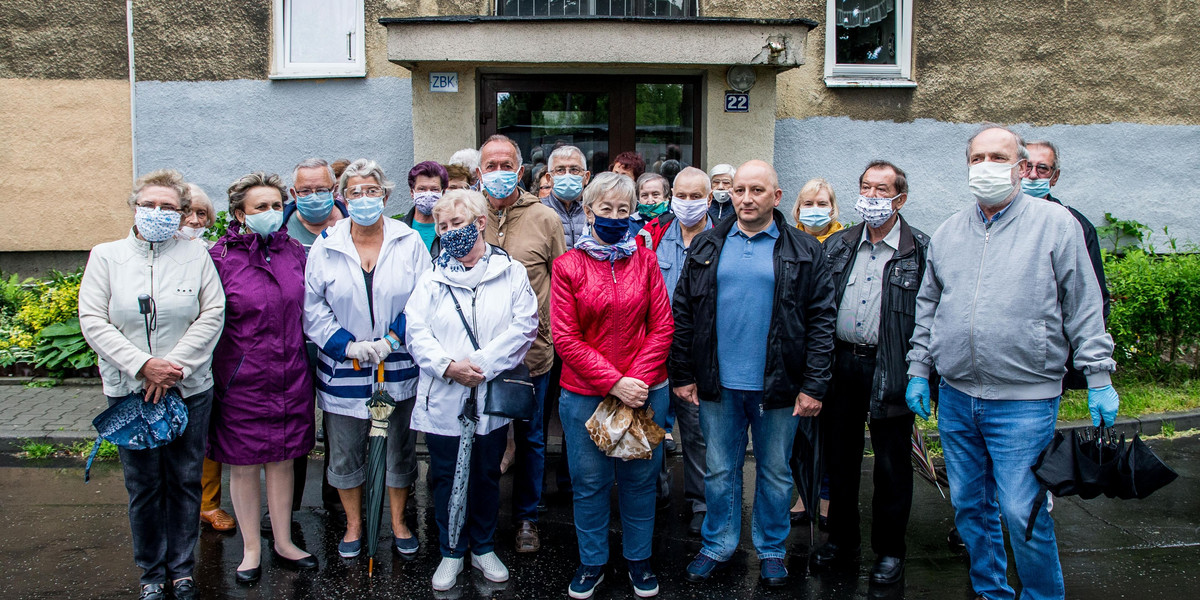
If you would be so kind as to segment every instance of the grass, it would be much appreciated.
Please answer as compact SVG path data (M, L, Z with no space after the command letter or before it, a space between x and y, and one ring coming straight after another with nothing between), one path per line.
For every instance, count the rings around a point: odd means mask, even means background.
M20 449L26 458L33 459L41 459L50 457L55 453L56 449L54 445L50 443L40 442L26 439L21 444Z
M1114 386L1120 397L1119 415L1127 417L1139 417L1150 414L1192 409L1200 407L1200 380L1192 380L1177 384L1170 384L1128 381L1119 381ZM1087 403L1087 392L1083 390L1072 390L1065 395L1060 405L1059 420L1080 420L1090 418Z

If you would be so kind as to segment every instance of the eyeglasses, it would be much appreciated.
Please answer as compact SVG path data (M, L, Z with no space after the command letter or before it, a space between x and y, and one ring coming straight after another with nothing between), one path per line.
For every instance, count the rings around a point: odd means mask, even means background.
M319 194L330 193L332 190L329 188L321 187L323 188L311 188L295 189L295 193L300 197L308 196L314 194Z
M138 202L136 206L139 208L153 209L157 208L165 212L169 212L178 214L182 214L182 212L179 208L172 206L157 206L153 204L143 203Z
M384 188L373 185L359 185L346 190L345 197L350 200L357 199L364 197L378 198L384 196Z
M540 185L538 189L542 191L549 191L553 189L553 185Z
M573 175L582 175L586 172L583 169L577 166L572 166L568 167L563 165L559 165L551 172L555 175L563 175L569 173Z
M1035 164L1033 163L1028 163L1027 172L1030 173L1035 173L1041 177L1039 178L1048 178L1055 170L1053 166L1042 163Z

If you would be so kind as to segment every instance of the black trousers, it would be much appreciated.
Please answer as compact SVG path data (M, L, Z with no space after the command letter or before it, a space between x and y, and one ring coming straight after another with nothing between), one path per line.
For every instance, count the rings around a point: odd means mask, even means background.
M914 415L868 420L870 395L875 363L875 356L858 356L840 346L835 352L832 387L821 414L826 469L830 485L829 542L845 548L856 548L861 542L859 496L864 445L864 422L869 426L874 454L871 546L876 555L904 558L906 554L905 533L912 505L913 477L910 455Z

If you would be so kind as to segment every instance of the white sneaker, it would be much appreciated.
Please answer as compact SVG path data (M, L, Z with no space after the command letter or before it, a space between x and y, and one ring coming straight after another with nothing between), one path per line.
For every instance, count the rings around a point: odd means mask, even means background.
M471 554L471 563L473 567L480 570L483 574L485 578L492 582L499 583L509 580L509 571L494 552L489 552L482 555Z
M449 590L455 586L458 575L463 571L463 559L443 557L431 581L433 590L438 591L445 591Z

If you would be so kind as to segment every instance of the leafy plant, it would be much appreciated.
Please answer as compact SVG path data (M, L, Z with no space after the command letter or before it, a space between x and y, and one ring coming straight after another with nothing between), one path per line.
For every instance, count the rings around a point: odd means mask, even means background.
M1114 356L1122 367L1159 381L1172 377L1200 377L1200 255L1180 253L1154 255L1142 249L1132 249L1122 256L1106 255L1105 270L1112 299L1108 328L1116 347Z
M49 457L53 455L56 447L52 444L25 439L21 445L20 448L26 458L33 459L41 459Z
M213 226L208 228L204 238L210 241L218 241L226 232L229 225L229 217L227 211L223 210L217 213Z
M41 379L39 380L32 380L25 383L24 387L33 389L34 388L50 388L55 387L58 383L58 381L54 379Z
M97 460L110 460L119 458L119 453L118 446L107 440L103 440L97 454Z
M85 460L90 454L94 445L94 441L82 440L73 443L63 449L72 455ZM96 460L110 460L118 458L118 447L114 444L106 440L102 440L101 445L97 453Z
M1176 433L1176 429L1174 421L1164 421L1161 426L1161 432L1164 437L1170 438L1174 437Z
M96 354L91 349L82 335L78 318L73 318L63 323L55 323L43 329L38 335L38 343L35 349L36 362L35 366L47 368L50 372L60 372L68 368L81 369L95 365L97 360Z
M1121 253L1124 241L1126 246L1132 246L1137 248L1142 246L1151 230L1148 226L1134 220L1119 220L1110 213L1105 212L1105 224L1096 228L1099 237L1110 242L1114 252Z
M16 313L24 303L29 293L28 287L32 280L28 279L24 281L20 280L19 276L14 273L6 278L0 273L0 315L11 315Z

